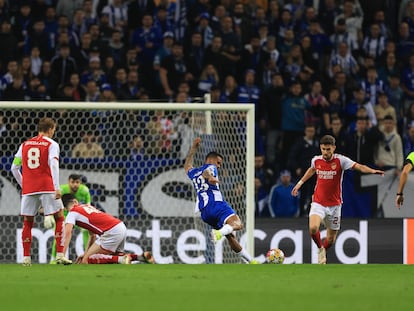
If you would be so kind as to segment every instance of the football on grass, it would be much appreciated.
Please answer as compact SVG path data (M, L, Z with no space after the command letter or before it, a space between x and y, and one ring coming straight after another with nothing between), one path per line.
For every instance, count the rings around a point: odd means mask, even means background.
M274 248L269 250L266 255L266 262L272 264L281 264L284 262L285 256L282 250L278 248Z

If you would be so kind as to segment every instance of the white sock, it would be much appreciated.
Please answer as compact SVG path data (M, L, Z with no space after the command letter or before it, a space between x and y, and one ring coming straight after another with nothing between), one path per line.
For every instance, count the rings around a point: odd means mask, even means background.
M62 253L56 253L56 258L62 257L65 255Z
M222 235L225 236L233 232L233 227L232 227L228 224L226 224L219 230Z
M242 249L239 253L237 253L245 263L248 263L253 260L252 259L251 255L243 248Z

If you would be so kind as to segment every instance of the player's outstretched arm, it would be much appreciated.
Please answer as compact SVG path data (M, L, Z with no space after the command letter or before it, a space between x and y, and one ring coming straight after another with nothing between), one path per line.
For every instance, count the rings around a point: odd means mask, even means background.
M385 172L381 170L374 169L362 164L356 163L354 167L354 169L360 171L362 173L373 174L377 174L383 176L384 176Z
M201 138L199 137L198 137L194 139L192 146L187 156L184 164L184 168L186 173L187 174L190 169L193 168L193 159L196 152L201 142Z
M299 191L299 190L304 183L316 173L315 169L311 167L309 167L301 179L300 179L292 190L291 193L293 196L297 196Z
M409 172L412 170L413 166L411 163L411 162L405 164L400 175L400 179L398 189L396 195L395 204L398 209L403 205L404 200L403 193L408 177Z

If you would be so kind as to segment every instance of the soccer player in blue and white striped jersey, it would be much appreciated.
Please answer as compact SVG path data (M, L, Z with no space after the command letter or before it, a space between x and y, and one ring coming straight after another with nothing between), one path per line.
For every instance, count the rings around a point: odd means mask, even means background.
M234 231L241 230L243 226L239 217L228 203L224 199L219 187L218 170L223 162L223 156L217 152L213 151L207 154L204 165L197 168L193 167L193 158L201 142L201 138L195 138L193 144L185 161L184 168L187 175L190 178L197 193L196 209L200 211L202 220L214 228L211 232L211 238L215 243L225 235L232 249L235 253L239 254L242 260L247 263L257 263L240 244L235 238Z

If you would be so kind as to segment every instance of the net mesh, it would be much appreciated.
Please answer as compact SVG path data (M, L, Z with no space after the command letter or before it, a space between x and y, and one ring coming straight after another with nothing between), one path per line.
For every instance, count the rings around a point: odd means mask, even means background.
M152 250L157 261L161 263L230 263L239 262L239 258L232 253L226 242L212 245L208 236L209 229L194 212L195 196L190 180L184 175L183 162L196 135L202 137L202 144L194 160L196 166L201 165L208 151L216 150L224 156L224 165L220 171L221 189L225 197L245 223L246 183L246 113L231 111L213 111L209 113L203 111L157 110L156 103L153 110L118 110L115 103L112 110L79 110L67 109L46 111L34 109L2 109L0 116L4 126L0 125L2 138L1 143L2 148L0 186L0 262L18 262L22 259L20 239L22 220L19 216L20 204L19 188L10 171L10 165L20 143L36 134L38 120L45 116L54 118L58 125L54 138L61 147L60 183L67 183L68 176L73 173L82 174L84 183L90 188L93 205L122 219L128 228L126 251L137 252L147 249ZM32 262L49 262L53 232L43 228L43 218L37 215L32 253ZM81 237L73 237L70 255L72 259L83 253ZM239 233L238 238L243 234L244 230Z

